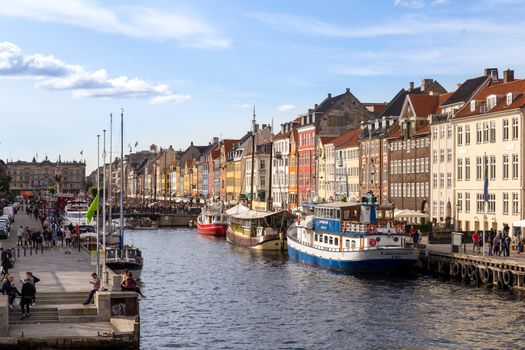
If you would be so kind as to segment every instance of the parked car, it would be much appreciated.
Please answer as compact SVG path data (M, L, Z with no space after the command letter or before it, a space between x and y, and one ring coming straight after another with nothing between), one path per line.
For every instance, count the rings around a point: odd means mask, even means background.
M6 226L0 226L0 239L7 239L9 236L9 230L4 227Z

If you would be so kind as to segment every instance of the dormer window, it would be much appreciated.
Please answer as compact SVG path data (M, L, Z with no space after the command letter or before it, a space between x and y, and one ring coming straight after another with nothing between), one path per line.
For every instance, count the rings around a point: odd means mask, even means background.
M513 100L513 98L512 93L507 93L506 98L506 105L508 106L512 104Z
M476 110L476 102L477 101L473 100L471 101L470 102L470 111L473 112Z
M491 95L487 97L487 110L491 110L496 106L497 102L497 100L496 95Z

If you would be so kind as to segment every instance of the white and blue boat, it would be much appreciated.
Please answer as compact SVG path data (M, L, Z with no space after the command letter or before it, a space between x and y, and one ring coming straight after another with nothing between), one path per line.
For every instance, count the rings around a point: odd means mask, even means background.
M296 222L287 232L288 253L290 257L310 264L337 270L386 274L408 271L411 266L418 261L418 252L410 245L410 237L406 234L404 225L394 221L394 207L379 207L373 195L369 194L362 198L362 202L358 204L343 202L326 203L315 206L314 216L303 219L299 217Z

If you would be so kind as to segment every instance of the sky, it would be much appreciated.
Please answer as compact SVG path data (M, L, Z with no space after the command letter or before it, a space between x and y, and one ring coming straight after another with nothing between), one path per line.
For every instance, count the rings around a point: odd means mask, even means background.
M0 158L6 160L44 160L87 160L87 174L97 166L97 134L103 147L103 130L107 129L106 146L109 155L110 112L113 116L112 153L119 154L121 108L124 112L124 151L148 149L151 144L184 150L192 140L196 144L207 144L214 137L239 139L250 127L253 105L259 123L274 123L276 128L319 103L330 93L337 96L348 88L361 102L387 102L402 88L426 78L436 79L449 91L468 78L482 75L484 68L514 69L517 78L523 77L525 50L523 35L525 8L522 0L385 0L369 1L334 0L327 2L302 0L228 1L194 0L107 1L97 0L0 0Z

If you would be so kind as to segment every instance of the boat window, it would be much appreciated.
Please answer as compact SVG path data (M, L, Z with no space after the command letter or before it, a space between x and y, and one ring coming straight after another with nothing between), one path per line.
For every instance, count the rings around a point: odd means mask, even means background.
M334 238L334 243L335 245L339 245L339 239L338 238Z
M333 242L333 238L331 235L329 238L329 244L331 244L332 246Z
M380 242L381 238L380 237L376 237L376 241L379 242Z
M333 218L337 219L340 218L340 211L341 210L337 209L334 214L335 214L335 217Z
M109 251L107 251L107 258L111 258L109 259L115 258L115 251L111 250Z
M130 258L134 258L136 256L136 252L134 250L131 250L127 251L127 256Z
M351 245L352 249L355 249L356 245L356 241L354 240L352 240Z
M321 235L320 234L318 238L319 242L322 242L323 240L323 236Z
M348 209L346 209L342 211L343 215L342 219L345 220L350 220L350 210Z
M314 234L314 239L317 243L318 239L318 235L316 234Z
M346 248L350 248L350 241L351 240L347 239L346 238L345 243Z
M325 235L324 238L324 243L328 243L328 236Z

